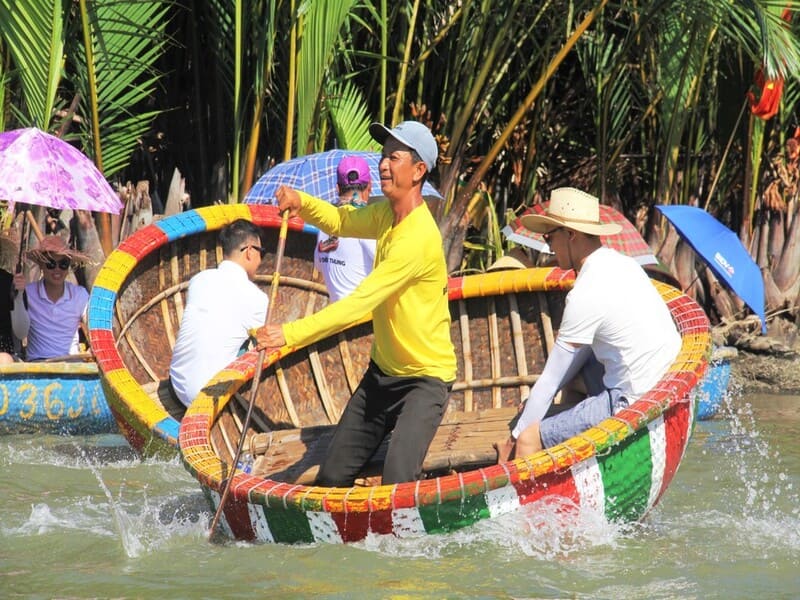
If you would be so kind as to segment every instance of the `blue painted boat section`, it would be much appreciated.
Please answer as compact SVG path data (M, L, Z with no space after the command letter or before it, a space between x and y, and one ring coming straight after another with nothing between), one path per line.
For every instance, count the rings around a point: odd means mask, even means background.
M88 313L88 326L90 330L93 329L112 330L112 322L113 308L117 296L116 292L107 289L99 286L94 286L89 300Z
M710 361L707 373L696 389L697 415L698 420L708 420L717 414L728 391L731 372L731 361L727 358Z
M178 442L180 423L174 417L167 417L155 425L154 429L154 433L161 438L169 442L172 447L178 447Z
M197 211L192 210L174 215L173 214L170 218L155 222L155 226L162 230L170 242L191 235L204 232L208 227L206 222Z
M3 369L0 379L0 434L39 433L82 435L118 432L117 425L108 405L97 373L73 374L9 372Z

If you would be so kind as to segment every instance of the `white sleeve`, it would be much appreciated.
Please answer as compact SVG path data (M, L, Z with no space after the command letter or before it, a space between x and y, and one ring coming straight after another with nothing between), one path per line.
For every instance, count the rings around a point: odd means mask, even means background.
M554 397L564 384L575 376L585 363L591 352L591 347L587 345L576 347L557 338L541 375L532 388L523 411L512 432L512 436L516 439L520 433L534 423L542 421Z
M17 294L14 301L14 305L11 314L12 329L15 335L19 340L23 340L28 335L30 324L29 316L24 304L24 297L25 291Z

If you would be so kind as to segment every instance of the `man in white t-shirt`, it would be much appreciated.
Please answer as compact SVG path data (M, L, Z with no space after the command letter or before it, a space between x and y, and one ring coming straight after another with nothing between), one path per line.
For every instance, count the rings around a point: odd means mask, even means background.
M322 274L328 291L330 302L334 302L350 294L373 268L376 249L376 239L342 238L331 236L320 231L314 256L315 266ZM338 206L351 206L355 209L366 206L371 192L371 179L369 171L369 165L365 159L356 155L344 157L337 167Z
M672 364L681 347L681 339L666 305L645 272L635 260L601 244L599 236L619 233L620 224L602 224L600 220L598 198L570 187L553 190L547 213L522 217L522 225L533 232L542 233L555 254L558 266L563 269L574 269L577 275L573 289L568 294L556 342L509 438L496 444L499 463L508 460L513 451L518 458L560 443L625 408L654 386ZM549 418L544 418L556 393L582 369L588 396L574 407Z
M252 282L266 250L262 247L259 229L249 221L240 218L220 230L219 238L224 260L215 268L202 271L191 278L188 288L186 306L181 322L170 365L170 379L177 398L188 407L199 392L212 377L235 359L249 338L249 330L264 325L269 297Z

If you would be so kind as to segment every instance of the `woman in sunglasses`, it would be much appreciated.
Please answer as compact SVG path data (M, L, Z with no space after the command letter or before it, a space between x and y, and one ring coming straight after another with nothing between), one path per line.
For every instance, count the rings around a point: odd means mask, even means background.
M25 360L35 361L79 353L79 329L85 316L89 295L85 288L67 280L71 267L91 264L91 258L69 247L64 239L57 235L48 235L41 240L36 248L27 252L26 257L39 266L42 276L40 280L26 284L23 273L15 274L14 283L17 292L11 317L15 335L20 339L27 337Z

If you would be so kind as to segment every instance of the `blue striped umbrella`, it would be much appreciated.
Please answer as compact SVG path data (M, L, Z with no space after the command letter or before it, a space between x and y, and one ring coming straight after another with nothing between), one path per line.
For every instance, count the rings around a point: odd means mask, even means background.
M245 196L244 203L251 204L275 204L275 193L280 185L286 185L330 202L336 201L337 195L337 186L336 171L339 161L346 156L361 156L369 163L372 185L371 198L381 197L380 177L378 167L381 155L375 152L335 149L299 157L277 164L262 175ZM433 186L426 182L423 187L423 196L427 199L441 199L442 197Z

